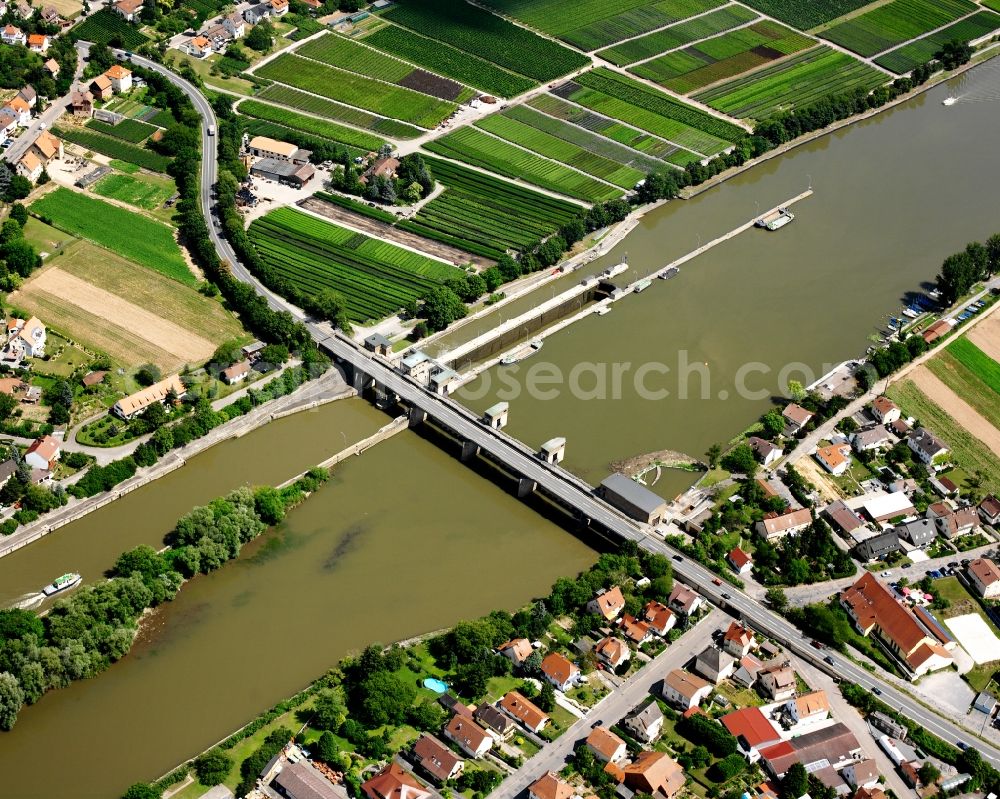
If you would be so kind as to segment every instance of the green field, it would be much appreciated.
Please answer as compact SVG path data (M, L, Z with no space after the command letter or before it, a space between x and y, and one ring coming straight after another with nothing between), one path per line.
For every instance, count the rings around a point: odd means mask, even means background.
M939 406L928 398L911 380L905 379L891 385L887 393L900 407L904 414L918 418L921 424L940 437L952 451L954 459L965 473L973 474L980 469L984 476L982 487L984 491L996 494L1000 493L1000 457L959 424Z
M1000 12L1000 0L980 0L981 4L987 8L991 9L995 11Z
M56 134L65 140L118 160L129 162L152 171L165 172L170 162L169 157L89 129L74 127L56 128Z
M111 174L102 178L93 186L92 191L101 196L115 199L146 210L155 210L161 208L164 202L177 191L172 180L148 176L138 177L125 174Z
M816 41L770 20L765 20L651 60L629 69L635 74L658 83L671 90L686 94L708 85L737 75L812 46Z
M949 344L946 349L927 362L927 367L959 396L1000 430L1000 365L966 338L962 337Z
M494 95L509 98L533 88L538 82L503 69L470 53L464 52L442 42L420 35L413 31L393 25L384 25L363 39L364 43L404 59L439 74Z
M872 56L900 43L924 34L975 10L977 6L970 0L893 0L888 3L830 28L822 33L823 37L864 56Z
M624 66L683 46L693 41L713 36L745 23L758 19L758 14L742 6L736 5L724 7L702 16L600 51L597 55L617 65Z
M385 139L340 125L335 123L296 113L257 101L245 100L238 105L239 113L256 118L276 123L309 134L341 143L364 150L378 150Z
M873 0L743 0L746 4L770 16L802 30L807 30L842 16L870 3Z
M137 120L125 118L116 125L108 124L95 119L88 120L87 127L96 131L132 144L138 144L144 141L157 131L157 127Z
M589 202L598 202L622 196L621 190L569 168L562 164L533 154L472 127L463 127L425 145L425 150L468 163L510 178L516 178L548 190Z
M886 81L884 74L842 52L824 46L820 46L802 52L785 60L714 87L694 96L699 100L719 110L737 117L762 119L778 111L805 106L831 94L842 93L858 88L872 90Z
M342 122L379 133L393 139L409 139L417 137L423 133L420 129L397 120L384 118L285 86L274 84L259 92L259 97L278 104L336 121Z
M955 40L966 42L986 35L1000 27L1000 15L987 11L981 11L961 21L932 34L904 45L877 58L876 63L898 74L905 73L922 64L929 62L945 43Z
M455 104L399 86L392 85L295 55L286 53L260 67L256 72L258 76L383 115L427 128L433 128L457 110Z
M160 272L182 283L194 286L197 282L187 265L170 227L88 196L60 187L32 203L30 207L31 212L44 218L56 227L89 240L116 253L129 260Z
M431 288L461 273L453 267L408 250L357 233L288 208L280 208L254 221L248 230L251 240L265 262L299 291L312 294L332 287L343 297L350 318L357 322L379 319L397 311L409 302L420 298Z
M146 36L139 32L138 28L110 9L101 9L73 28L71 33L78 39L107 45L112 39L119 39L122 46L132 49L136 49L149 40Z

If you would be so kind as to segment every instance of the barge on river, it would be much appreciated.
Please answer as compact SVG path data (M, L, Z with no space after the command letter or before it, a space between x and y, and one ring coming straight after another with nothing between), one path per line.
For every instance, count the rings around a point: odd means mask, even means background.
M525 346L501 358L501 365L513 365L530 357L540 350L543 345L542 339L534 339Z
M794 220L794 214L786 208L779 208L757 219L756 226L771 231L777 230Z

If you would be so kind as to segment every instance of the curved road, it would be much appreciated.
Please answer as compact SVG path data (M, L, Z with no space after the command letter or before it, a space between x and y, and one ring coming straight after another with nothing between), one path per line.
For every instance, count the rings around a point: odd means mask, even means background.
M527 446L501 432L483 426L468 409L446 401L359 348L353 341L307 320L301 310L291 305L260 284L240 262L217 226L212 194L217 172L217 143L207 128L218 123L212 107L194 85L160 64L133 55L134 63L162 74L187 94L203 118L202 138L203 148L201 202L212 240L221 259L227 262L234 276L254 287L275 310L288 311L305 323L316 340L362 370L415 407L430 411L438 420L545 488L546 492L624 539L633 540L648 550L672 557L675 575L715 603L739 615L759 631L782 642L786 648L835 678L849 680L878 693L883 701L949 743L972 742L993 765L1000 766L1000 749L937 715L908 695L834 651L818 652L797 628L742 592L726 585L716 587L714 574L649 534L628 518L594 497L592 487L565 471L542 463ZM81 53L86 54L87 44L80 43ZM823 661L828 655L833 664Z

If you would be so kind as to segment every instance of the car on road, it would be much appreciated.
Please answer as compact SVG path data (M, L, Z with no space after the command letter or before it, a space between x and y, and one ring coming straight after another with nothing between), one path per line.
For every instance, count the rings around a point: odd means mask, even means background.
M722 583L721 579L717 578L712 578L712 583L717 586L721 586L723 584Z
M824 645L819 641L815 639L814 639L812 640L811 641L811 645L815 648L820 650L824 648Z
M960 740L956 742L958 747L962 750L968 749L968 745L963 741Z
M912 564L910 563L905 563L907 564L903 564L902 568L904 569L908 569L910 568Z
M729 593L723 592L721 595L723 599L729 600L731 599L731 595Z
M882 693L881 689L877 686L873 686L872 691L873 693L877 695L881 695Z
M603 720L599 719L598 719L591 724L591 729L595 729L603 725Z
M835 665L833 658L829 655L828 655L824 657L824 662L831 666Z
M678 555L673 555L672 558L675 561L679 562L683 562L684 558L682 556Z

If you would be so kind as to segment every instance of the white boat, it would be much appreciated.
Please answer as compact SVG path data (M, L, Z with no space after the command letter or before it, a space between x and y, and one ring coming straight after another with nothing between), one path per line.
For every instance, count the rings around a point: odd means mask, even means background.
M635 293L639 293L643 291L651 285L652 281L649 279L644 279L635 284L633 291Z
M611 307L606 305L598 308L593 312L599 316L604 316L611 312Z
M533 339L527 346L522 347L502 358L500 362L503 365L513 365L533 355L543 347L543 339Z
M82 579L81 575L76 573L67 573L57 578L50 584L46 586L42 589L42 593L49 596L68 590L75 587L81 583Z
M756 221L756 225L771 231L777 230L794 220L795 216L792 212L785 208L780 208L767 214Z
M920 313L913 309L908 307L903 310L902 313L905 316L909 318L914 319L920 316Z

